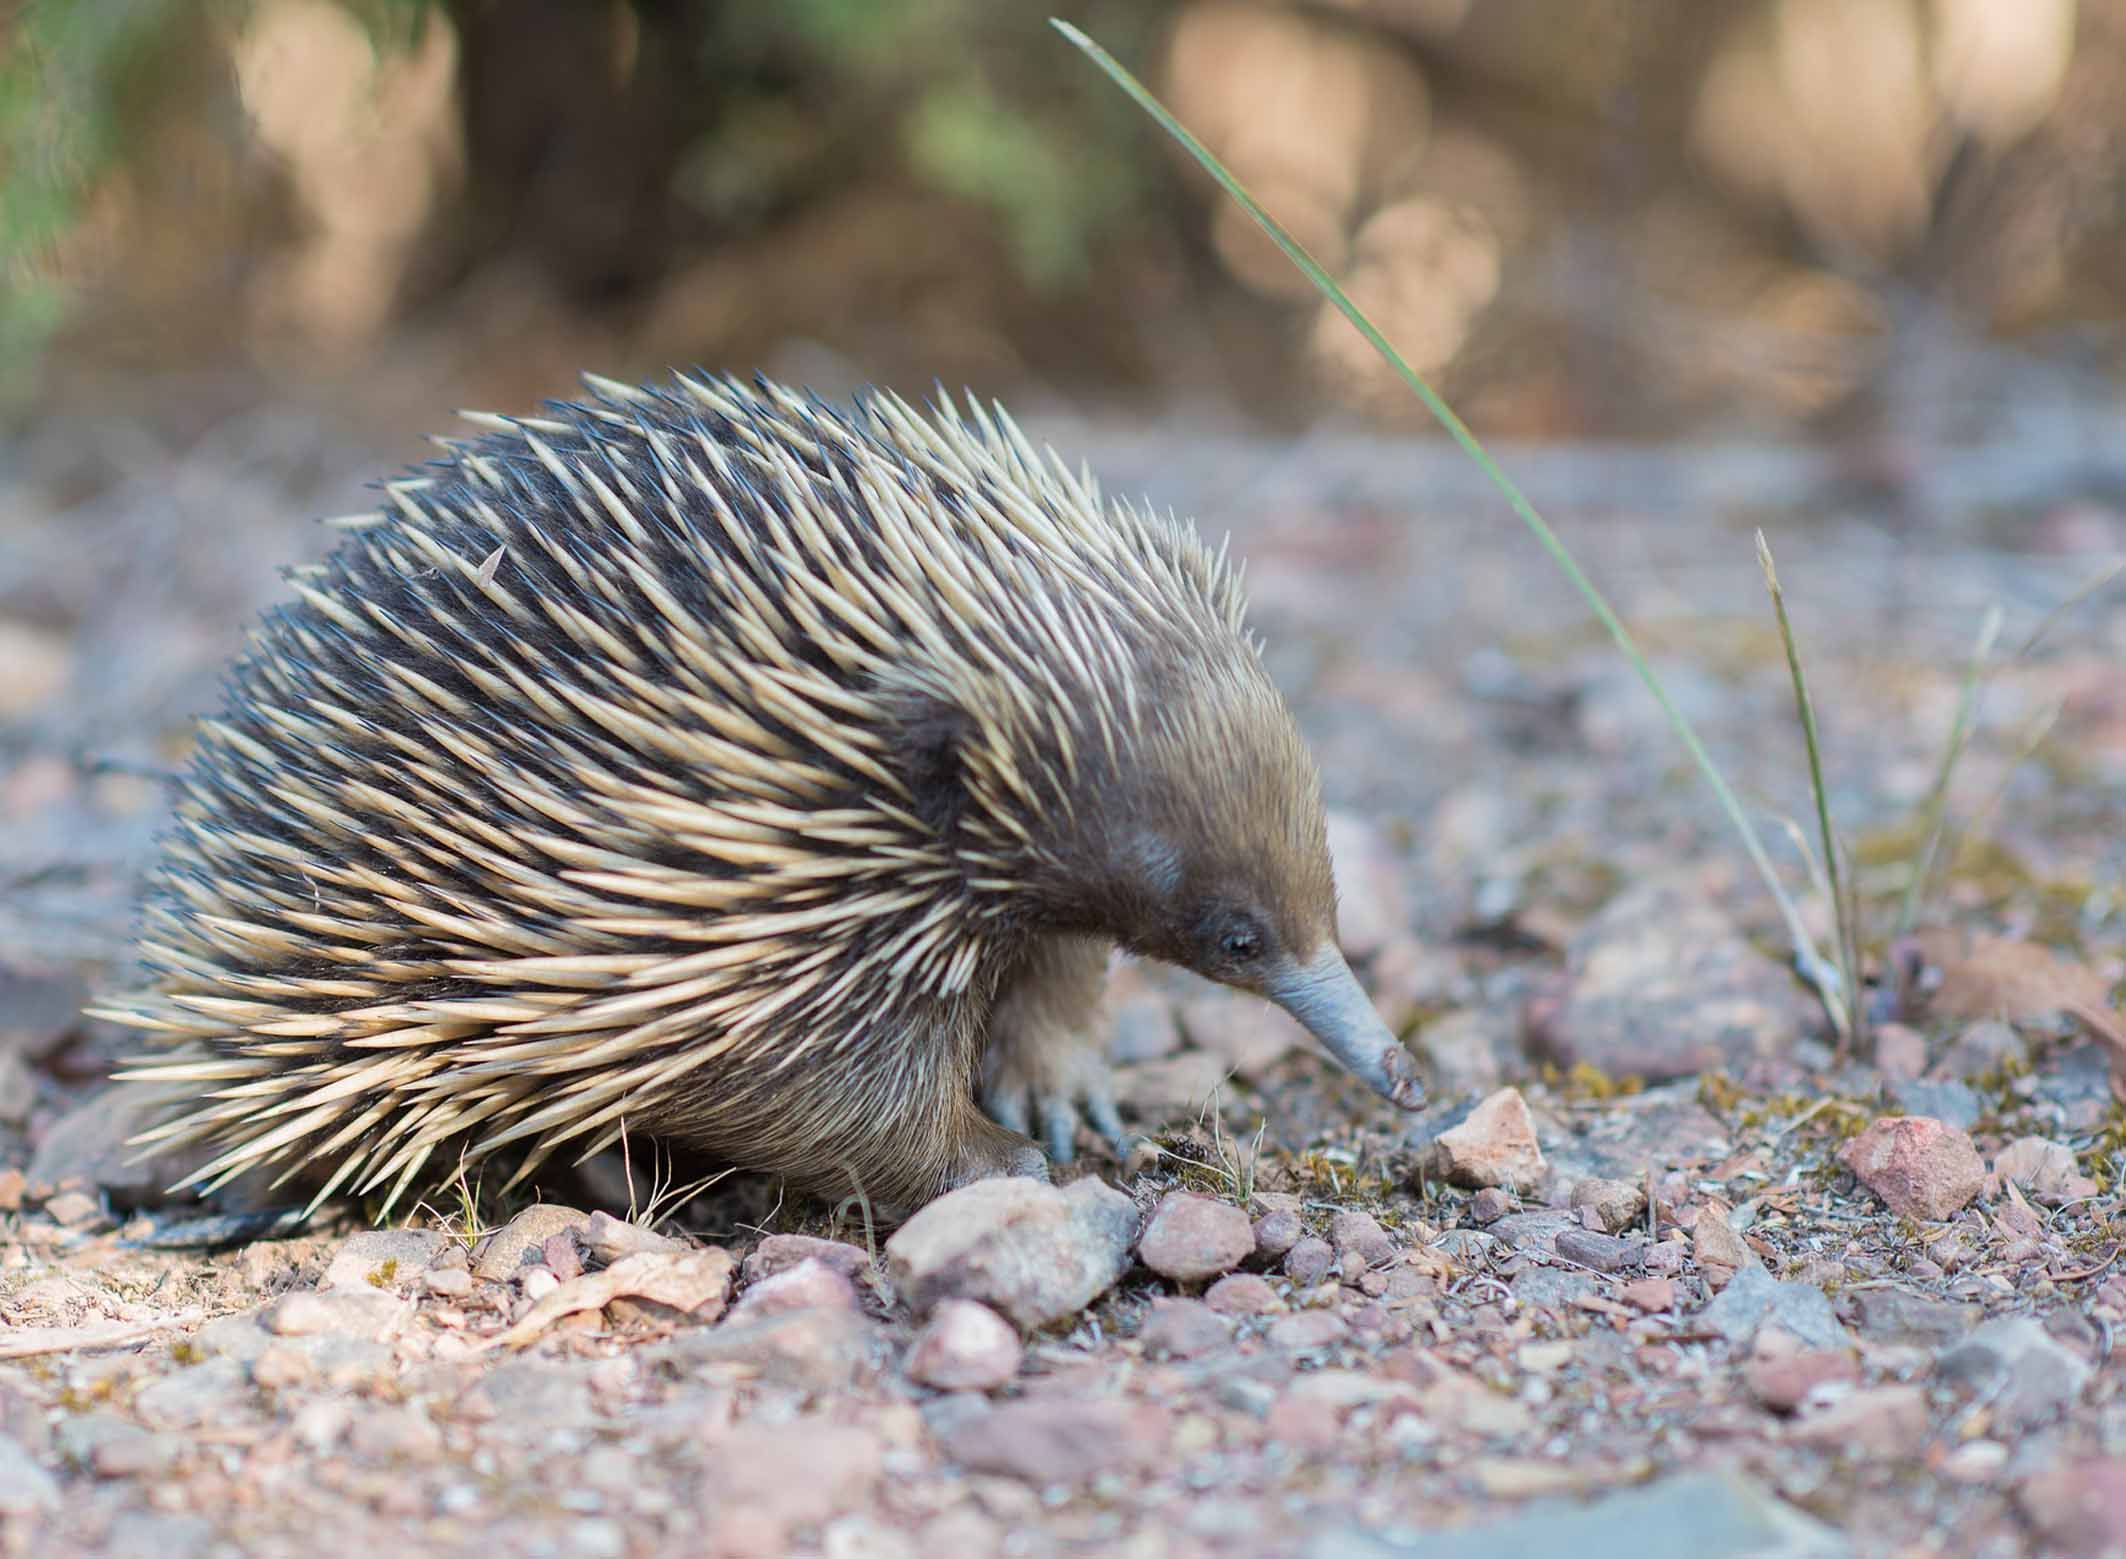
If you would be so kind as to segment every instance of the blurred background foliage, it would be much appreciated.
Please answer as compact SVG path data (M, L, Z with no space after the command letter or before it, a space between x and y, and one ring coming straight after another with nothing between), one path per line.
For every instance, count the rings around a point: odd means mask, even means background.
M1397 421L1421 414L1283 261L1045 23L1051 0L31 0L0 11L0 370L18 399L232 365L277 385L365 384L395 408L438 393L510 407L567 388L579 367L647 375L681 363L781 372L836 392L868 380L1216 406L1286 422L1335 409ZM2033 379L2108 398L2120 364L2126 259L2126 0L1081 0L1066 13L1144 75L1485 431L1530 437L1649 436L1716 428L1944 433L2028 404Z

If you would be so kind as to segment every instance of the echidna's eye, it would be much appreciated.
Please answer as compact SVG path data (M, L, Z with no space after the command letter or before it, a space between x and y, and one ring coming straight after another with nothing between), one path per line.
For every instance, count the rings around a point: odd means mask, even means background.
M1240 924L1229 928L1222 933L1219 944L1220 950L1224 957L1236 963L1248 963L1261 954L1262 939L1258 930L1246 924Z

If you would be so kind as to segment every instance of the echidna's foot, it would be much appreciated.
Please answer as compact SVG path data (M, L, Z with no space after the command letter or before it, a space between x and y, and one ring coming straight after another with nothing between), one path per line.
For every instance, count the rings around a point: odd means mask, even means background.
M1095 1026L1110 948L1102 940L1053 935L1032 945L1009 976L993 1009L982 1070L981 1099L990 1116L1008 1130L1036 1135L1057 1163L1071 1163L1081 1120L1125 1157L1129 1139L1113 1100L1109 1070Z
M941 1190L949 1191L982 1179L1007 1176L1021 1176L1048 1180L1048 1160L1038 1145L1024 1135L970 1111L966 1132L946 1171Z
M1009 1042L993 1041L985 1069L981 1102L991 1117L1009 1131L1036 1135L1056 1163L1069 1163L1074 1159L1078 1126L1083 1123L1109 1144L1119 1158L1127 1156L1131 1136L1122 1123L1113 1097L1109 1068L1097 1042L1087 1035L1049 1034L1031 1043L1024 1034Z

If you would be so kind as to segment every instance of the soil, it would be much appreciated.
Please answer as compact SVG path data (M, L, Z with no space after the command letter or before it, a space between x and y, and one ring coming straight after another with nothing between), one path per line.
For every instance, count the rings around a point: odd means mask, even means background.
M132 905L166 802L162 780L247 621L328 538L297 519L366 507L362 484L408 454L350 440L345 416L199 384L189 427L127 411L46 417L0 446L0 1344L0 1549L22 1555L284 1553L1377 1555L1576 1550L1585 1554L2004 1553L2126 1545L2122 1117L2105 1038L2126 956L2126 622L2116 582L2053 614L2126 552L2115 437L1851 454L1749 445L1502 452L1636 634L1735 789L1821 947L1832 919L1790 839L1817 841L1804 744L1751 533L1769 538L1810 678L1828 793L1862 920L1872 1034L1845 1047L1791 968L1788 929L1658 707L1536 544L1447 446L1342 433L1276 443L1178 418L1156 428L1024 408L1021 421L1103 475L1234 535L1273 667L1315 744L1336 822L1347 941L1373 994L1425 1063L1433 1103L1400 1116L1333 1071L1270 1013L1157 970L1121 970L1110 1009L1125 1105L1159 1151L1081 1163L1134 1204L1120 1236L1057 1222L1052 1262L1113 1279L1045 1324L989 1325L1007 1301L951 1267L920 1289L891 1231L744 1179L648 1210L648 1170L607 1164L531 1198L443 1197L381 1235L343 1209L303 1234L207 1251L150 1248L182 1216L122 1164L97 1079L126 1042L77 1008L124 971ZM1994 659L1947 789L1948 838L1904 936L1898 915L1976 638L1997 605Z

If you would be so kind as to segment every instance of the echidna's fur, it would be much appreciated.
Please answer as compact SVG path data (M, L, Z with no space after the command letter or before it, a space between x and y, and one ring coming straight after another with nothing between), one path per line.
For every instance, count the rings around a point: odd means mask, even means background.
M772 384L683 378L667 391L593 381L594 401L539 420L503 420L388 496L263 624L200 735L141 939L152 987L104 1011L171 1042L124 1074L183 1096L145 1142L204 1145L216 1155L192 1179L210 1186L252 1169L389 1199L514 1143L530 1167L558 1149L588 1155L629 1133L677 1138L735 1163L909 1205L976 1174L1040 1167L1039 1152L976 1105L985 1064L993 1109L1022 1126L1028 1098L1065 1150L1074 1106L1116 1131L1085 1021L1107 948L1116 943L1278 996L1381 1089L1410 1103L1416 1087L1333 950L1333 898L1314 769L1244 630L1236 575L1186 528L1102 501L1091 479L1037 454L1001 413L930 414L878 395L847 417Z

